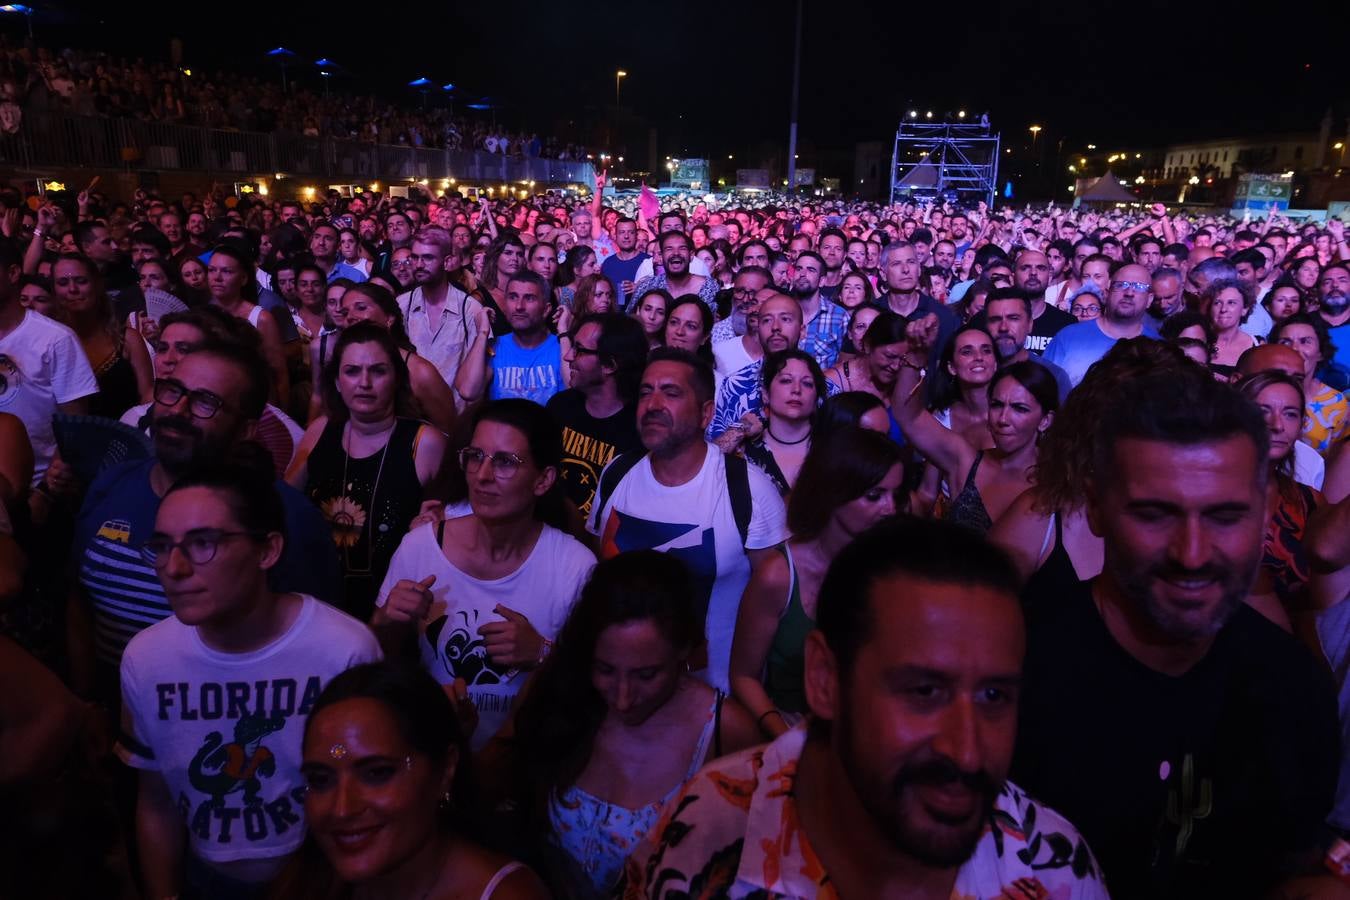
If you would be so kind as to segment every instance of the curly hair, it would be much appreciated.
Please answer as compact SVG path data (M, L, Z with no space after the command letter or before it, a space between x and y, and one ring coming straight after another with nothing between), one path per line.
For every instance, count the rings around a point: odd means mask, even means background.
M1081 508L1085 500L1085 489L1094 469L1094 435L1100 419L1111 414L1122 382L1153 373L1176 373L1193 372L1198 364L1188 358L1176 346L1144 337L1118 341L1105 356L1090 367L1081 383L1072 391L1038 445L1037 460L1033 476L1034 506L1041 513L1066 513Z

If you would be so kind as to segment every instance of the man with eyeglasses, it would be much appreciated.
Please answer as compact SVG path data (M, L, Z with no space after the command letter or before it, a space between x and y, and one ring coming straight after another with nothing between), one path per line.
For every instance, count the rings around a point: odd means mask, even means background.
M772 285L772 277L767 269L753 265L745 265L738 271L733 281L732 293L733 305L731 314L714 325L711 336L716 372L724 377L763 357L753 319L759 308L758 294Z
M633 317L612 313L587 316L576 326L563 362L570 371L570 388L550 397L546 407L562 430L563 456L559 477L568 498L584 518L589 515L601 470L616 456L641 446L636 421L637 386L650 348L641 325Z
M1057 334L1045 351L1045 359L1065 370L1074 386L1078 385L1092 364L1103 357L1118 340L1142 336L1158 340L1159 334L1146 317L1152 295L1151 277L1148 269L1136 264L1127 264L1117 268L1111 276L1110 289L1099 318L1070 325Z
M155 570L140 557L141 548L152 532L160 501L175 480L194 468L265 451L254 442L268 393L268 369L256 349L215 343L195 350L178 361L172 376L156 379L150 427L155 449L154 457L124 462L105 471L90 487L77 520L71 555L78 583L71 605L72 682L78 693L110 700L116 699L117 670L125 644L143 629L172 614ZM330 525L304 495L280 481L277 486L287 511L286 549L270 576L274 589L303 592L332 603L341 596L338 562Z
M432 363L448 385L453 383L476 333L476 324L482 303L450 282L449 269L457 256L449 232L438 226L427 226L414 239L410 252L413 288L397 296L397 302L404 319L405 329L418 354Z

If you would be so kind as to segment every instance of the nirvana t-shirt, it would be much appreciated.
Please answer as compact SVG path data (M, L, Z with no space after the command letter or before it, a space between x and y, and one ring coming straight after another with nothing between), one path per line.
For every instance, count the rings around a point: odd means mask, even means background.
M641 444L636 422L636 406L628 406L606 418L596 418L587 411L583 394L577 390L567 390L553 396L547 404L547 409L562 428L563 456L560 475L565 493L584 517L588 517L601 471L615 456L637 448Z
M1340 759L1336 696L1331 677L1304 646L1244 604L1218 634L1208 654L1186 674L1174 678L1144 666L1112 639L1092 599L1090 584L1085 584L1030 626L1013 778L1034 796L1059 810L1078 827L1101 862L1112 896L1127 898L1262 896L1277 878L1283 854L1315 848L1332 803Z
M745 550L767 549L787 539L783 500L767 476L752 465L748 469L752 514L746 541L743 546L728 491L724 455L709 444L700 473L684 484L672 487L660 484L652 473L650 457L643 457L620 481L611 494L602 498L603 510L592 506L588 529L601 538L601 559L636 549L657 549L674 555L689 567L695 583L697 610L706 615L705 633L708 643L708 682L728 692L728 667L739 602L752 570Z
M497 338L492 364L492 380L489 399L522 398L544 405L554 394L563 389L561 349L558 336L549 334L542 343L533 348L521 348L514 333Z
M122 659L123 731L116 750L125 763L135 768L159 772L184 818L192 851L203 860L220 863L281 856L297 850L304 836L304 784L300 774L303 729L306 718L326 683L353 665L381 659L379 645L366 625L311 597L302 595L303 606L285 635L255 653L225 654L206 646L196 630L171 617L146 629L130 642Z
M506 576L493 580L476 579L453 566L442 551L433 524L424 524L406 535L392 559L375 605L383 607L391 590L402 579L418 581L434 574L432 609L422 624L419 644L424 668L442 684L463 678L480 717L471 745L475 751L482 748L500 729L529 673L493 662L488 655L479 627L507 620L495 610L499 604L524 616L539 634L550 640L558 635L596 559L577 539L546 525L525 563Z

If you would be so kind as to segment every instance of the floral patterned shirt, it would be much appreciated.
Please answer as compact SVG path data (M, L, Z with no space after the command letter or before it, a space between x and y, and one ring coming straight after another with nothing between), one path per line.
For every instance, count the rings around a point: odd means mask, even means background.
M703 769L667 807L664 816L626 864L623 900L686 900L690 898L812 898L837 900L838 894L802 829L794 792L797 765L806 741L805 727L795 728L771 743L714 761ZM1074 827L1055 812L1039 804L1014 785L1006 782L974 853L957 873L952 899L985 898L992 900L1084 900L1108 897L1097 862Z

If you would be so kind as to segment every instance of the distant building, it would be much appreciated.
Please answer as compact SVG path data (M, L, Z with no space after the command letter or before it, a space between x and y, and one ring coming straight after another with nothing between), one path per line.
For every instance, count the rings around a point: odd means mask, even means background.
M1300 173L1321 167L1325 161L1325 136L1313 131L1259 136L1241 137L1171 145L1164 151L1163 178L1172 180L1203 172L1212 177L1227 179L1240 172L1279 173L1290 171Z

